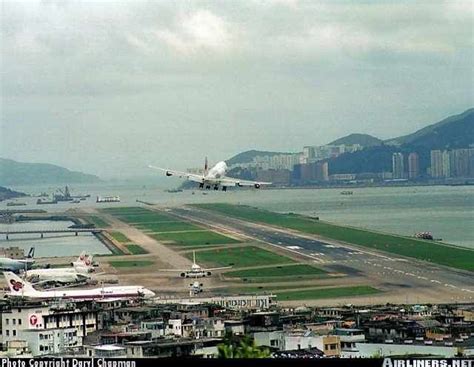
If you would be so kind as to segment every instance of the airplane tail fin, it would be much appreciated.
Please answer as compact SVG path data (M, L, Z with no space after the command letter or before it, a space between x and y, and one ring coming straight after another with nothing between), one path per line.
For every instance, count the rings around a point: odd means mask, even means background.
M87 256L85 251L82 251L77 259L77 262L83 262L86 256Z
M35 248L36 247L31 247L28 253L27 257L28 259L32 259L34 258Z
M11 293L11 295L21 296L25 292L37 292L30 283L22 279L12 272L4 272L4 275Z
M208 159L209 158L205 157L204 173L204 176L207 176L208 172Z
M193 251L193 264L196 265L195 251Z

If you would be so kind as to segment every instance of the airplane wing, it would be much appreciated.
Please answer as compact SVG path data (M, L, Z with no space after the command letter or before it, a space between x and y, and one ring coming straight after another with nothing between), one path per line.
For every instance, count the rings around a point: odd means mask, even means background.
M201 269L204 271L214 271L218 270L231 269L232 267L233 266L228 266L226 267L211 268Z
M224 178L220 179L220 184L223 186L234 186L245 187L243 186L259 188L261 186L267 185L271 185L273 183L269 182L252 181L246 180L242 180L229 177L222 177Z
M204 181L204 177L200 175L179 171L166 169L150 165L147 167L165 172L166 176L176 176L182 178L184 178L188 180L201 183Z
M159 269L156 271L161 272L188 272L190 271L189 267L188 269Z

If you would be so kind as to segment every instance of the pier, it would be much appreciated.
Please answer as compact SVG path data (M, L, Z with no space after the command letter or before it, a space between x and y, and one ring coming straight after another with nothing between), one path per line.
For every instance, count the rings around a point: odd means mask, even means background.
M97 228L92 228L86 229L83 228L79 229L69 229L47 230L29 230L7 231L0 231L0 235L5 235L7 241L11 235L20 234L20 235L27 234L39 234L40 238L44 238L45 234L68 233L73 233L76 237L80 233L91 233L95 235L101 233L105 229Z

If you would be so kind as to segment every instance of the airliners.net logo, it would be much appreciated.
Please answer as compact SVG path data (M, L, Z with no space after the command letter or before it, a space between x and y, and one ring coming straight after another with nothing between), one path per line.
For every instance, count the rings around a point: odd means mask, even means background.
M460 359L456 360L452 359L428 359L424 360L402 359L397 359L385 358L383 361L382 367L474 367L474 359Z

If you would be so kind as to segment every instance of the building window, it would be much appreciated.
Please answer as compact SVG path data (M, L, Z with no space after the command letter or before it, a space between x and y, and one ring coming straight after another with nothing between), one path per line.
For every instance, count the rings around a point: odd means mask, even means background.
M18 319L18 325L22 325L22 320L20 319Z
M16 325L16 319L12 319L12 324L15 325Z
M9 320L7 317L5 320L6 325L9 325Z
M16 330L12 330L13 337L14 336L18 335L17 334L17 331Z
M6 330L6 336L9 337L10 335L9 330Z

